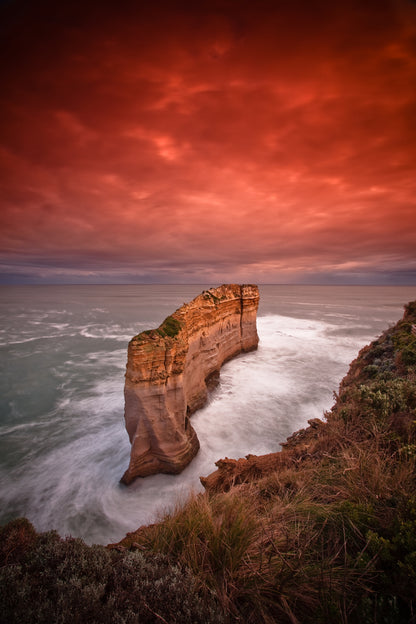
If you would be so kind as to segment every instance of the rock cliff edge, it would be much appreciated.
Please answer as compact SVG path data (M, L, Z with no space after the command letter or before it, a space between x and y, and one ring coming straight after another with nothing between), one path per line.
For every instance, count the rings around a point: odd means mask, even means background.
M256 349L258 344L256 317L259 301L258 286L230 284L205 291L189 303L185 304L165 320L158 329L143 332L132 339L129 344L125 388L125 423L132 447L129 467L122 478L122 483L129 484L137 477L142 477L157 473L179 473L192 460L199 448L199 441L188 417L206 402L208 389L216 383L222 364L238 354Z

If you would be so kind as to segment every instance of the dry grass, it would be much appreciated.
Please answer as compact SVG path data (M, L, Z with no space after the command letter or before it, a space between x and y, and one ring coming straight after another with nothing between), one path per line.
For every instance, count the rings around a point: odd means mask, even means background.
M260 622L356 622L355 615L363 594L369 597L371 609L380 584L380 562L377 552L370 548L369 532L390 536L397 512L397 499L406 500L415 486L415 466L413 457L390 454L388 444L383 447L379 437L365 438L363 445L356 440L352 443L346 438L337 444L338 454L327 455L317 463L312 454L310 460L269 474L258 481L234 487L226 493L193 496L186 505L166 516L161 523L144 532L141 545L152 550L160 551L189 566L204 585L215 590L225 611L232 621L244 620L249 624Z

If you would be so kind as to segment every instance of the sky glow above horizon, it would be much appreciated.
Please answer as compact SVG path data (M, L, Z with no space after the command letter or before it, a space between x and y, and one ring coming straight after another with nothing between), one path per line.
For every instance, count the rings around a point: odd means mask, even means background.
M416 284L416 3L410 0L303 2L215 0L198 3L174 2L63 2L10 0L0 6L1 74L0 170L1 174L0 283L219 283L228 282L299 283Z

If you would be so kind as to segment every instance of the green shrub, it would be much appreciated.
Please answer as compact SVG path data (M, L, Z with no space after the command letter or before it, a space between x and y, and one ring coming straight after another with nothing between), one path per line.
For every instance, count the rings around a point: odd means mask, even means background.
M182 326L180 322L172 316L167 317L156 331L163 337L169 337L174 338L181 330Z
M166 556L127 552L110 551L101 546L87 546L79 539L70 538L63 540L54 532L38 535L35 544L20 559L20 563L6 564L0 570L0 623L5 624L49 624L57 622L64 624L115 623L119 624L130 623L150 624L155 622L216 624L223 621L221 613L212 597L199 591L196 580L189 570L172 564Z

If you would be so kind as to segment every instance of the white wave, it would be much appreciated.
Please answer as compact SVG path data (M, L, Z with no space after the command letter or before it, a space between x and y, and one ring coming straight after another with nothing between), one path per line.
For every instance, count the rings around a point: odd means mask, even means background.
M100 328L96 326L89 326L80 330L80 334L86 338L101 339L112 339L124 342L128 342L132 337L133 334L117 333L115 326L110 329L107 327Z
M0 343L0 346L12 346L14 345L27 343L39 340L49 340L54 338L57 336L46 335L42 335L44 336L32 336L32 337L19 340L14 340L3 343Z

